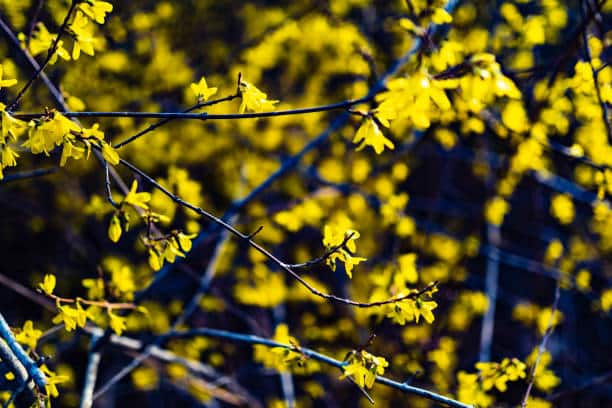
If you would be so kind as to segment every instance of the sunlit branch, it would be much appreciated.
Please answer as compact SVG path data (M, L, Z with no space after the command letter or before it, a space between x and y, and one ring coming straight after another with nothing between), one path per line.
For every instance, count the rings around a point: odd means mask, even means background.
M90 340L90 348L84 383L81 398L80 408L90 408L93 404L93 393L97 377L101 357L101 353L97 348L97 343L101 337L95 334L92 334Z
M499 226L487 224L486 238L491 248L486 264L485 281L485 291L488 301L488 307L483 316L481 331L479 361L490 361L491 349L493 340L495 320L495 312L497 304L497 299L499 275L499 259L500 257L498 248L501 242L501 232Z
M33 380L40 392L44 392L47 381L44 375L38 366L26 353L21 346L16 340L9 326L0 312L0 338L4 341L0 341L2 346L1 353L2 360L5 361L18 372L20 372L20 365L28 375L22 378L25 382Z
M79 297L75 298L67 298L58 296L54 294L47 294L45 295L57 302L61 303L76 304L82 304L91 306L95 306L110 310L119 309L136 309L136 305L133 303L114 303L103 300L104 301L96 301L84 299Z
M263 345L269 347L279 347L298 351L308 357L342 370L346 363L315 351L311 349L300 346L297 350L294 345L282 343L272 340L253 335L237 333L228 331L208 328L199 328L181 332L172 332L165 336L169 338L188 338L200 336L216 338L254 345ZM405 393L412 394L452 407L467 408L471 406L433 392L406 384L395 381L385 377L377 376L376 382L401 391Z

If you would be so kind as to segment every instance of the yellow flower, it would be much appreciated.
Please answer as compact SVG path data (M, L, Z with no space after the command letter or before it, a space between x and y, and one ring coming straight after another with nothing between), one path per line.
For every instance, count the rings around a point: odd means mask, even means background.
M52 44L55 40L56 34L50 33L42 22L36 24L36 29L31 37L28 45L31 54L34 56L45 53L50 49ZM61 40L57 43L56 51L52 56L49 62L52 66L56 62L58 57L59 57L65 60L70 60L70 55L67 50L63 46L64 42ZM19 38L25 48L25 34L20 33Z
M108 234L109 238L112 242L118 242L121 236L122 232L122 230L119 218L116 213L114 214L111 219L108 230Z
M366 258L352 256L356 249L356 245L355 241L361 236L357 231L347 228L347 219L334 223L324 225L323 243L328 250L336 250L326 258L326 262L334 272L336 269L337 260L343 263L347 275L352 279L352 272L355 266L366 260ZM350 237L345 244L345 248L336 248L343 243L348 236Z
M72 58L76 60L79 58L81 51L91 56L95 55L93 46L95 41L93 34L93 28L88 19L82 11L78 11L75 15L73 22L69 25L69 29L74 38L74 42L72 54Z
M405 254L398 257L399 273L406 282L414 284L418 281L418 275L416 267L416 261L417 255L413 253Z
M6 145L2 146L1 160L1 164L2 168L14 166L17 166L16 157L20 157L19 156L10 146Z
M149 367L141 367L134 370L131 375L132 379L132 382L137 389L143 391L150 391L157 388L159 380L159 376L156 369Z
M151 200L151 194L147 192L143 192L137 193L138 184L136 180L134 180L128 193L125 197L123 201L128 204L147 210L149 208L147 203Z
M417 324L419 321L419 317L422 315L426 322L431 324L434 320L434 316L432 310L437 307L437 303L434 301L425 301L418 299L414 304L414 308L415 320Z
M59 312L53 319L52 321L54 324L63 323L67 331L71 331L76 329L77 325L80 327L84 327L86 322L86 313L80 306L77 308L66 305L59 305L59 303L57 307Z
M488 222L493 225L500 226L502 223L506 213L509 211L510 207L509 203L501 197L495 197L487 201L485 208L485 217Z
M105 21L106 14L111 12L113 10L113 6L110 2L95 0L90 0L80 3L79 6L80 10L91 19L95 21L100 24L103 24Z
M176 238L180 247L181 250L186 253L190 251L192 247L192 241L190 241L198 235L196 234L190 234L188 235L181 232L179 232Z
M56 285L56 279L55 275L51 274L46 274L44 277L43 282L39 284L39 286L45 294L50 295L52 294L54 289Z
M383 375L389 364L385 358L381 357L375 356L364 350L351 352L343 368L343 373L339 378L345 378L350 376L358 386L368 388L372 387L376 379L376 375Z
M102 153L105 160L109 162L110 164L115 165L119 164L120 160L120 158L118 154L114 148L109 144L105 142L101 142Z
M58 398L59 394L56 384L58 384L69 381L71 379L66 375L58 375L54 372L49 369L45 364L44 364L39 367L46 377L47 383L45 387L46 394L51 397Z
M156 271L160 270L163 265L163 258L158 251L157 251L153 249L149 249L149 259L148 257L149 266L155 271Z
M15 336L15 338L18 342L28 346L33 351L36 347L38 339L43 335L41 330L34 329L33 323L31 320L27 320L24 324L21 330Z
M544 351L540 354L539 363L534 374L534 384L536 388L546 393L550 392L561 383L561 379L555 375L555 373L547 367L552 363L552 357L549 351ZM533 367L539 353L539 348L535 347L526 360L527 364Z
M125 329L126 327L126 318L124 318L120 316L114 314L111 309L108 309L108 315L110 319L109 323L111 328L117 335L121 335Z
M432 16L432 21L436 24L443 24L452 22L453 18L452 17L447 11L442 8L436 8Z
M350 235L351 237L347 240L345 245L350 251L355 252L356 250L356 246L355 242L360 236L359 232L351 229L344 229L342 225L338 224L328 224L324 226L324 232L323 243L329 250L342 244L346 238Z
M517 100L510 100L507 104L503 110L501 115L502 121L506 127L515 132L519 133L526 132L530 127L529 119L526 111L521 101Z
M207 84L206 80L203 75L198 83L193 83L189 86L196 96L198 102L202 101L206 101L212 96L218 92L216 87L209 88Z
M602 291L599 302L602 310L607 313L608 312L612 309L612 289L607 289L603 291Z
M286 371L290 368L301 373L311 373L319 370L320 366L316 361L306 359L299 351L283 347L270 347L262 345L254 345L254 360L262 363L265 367L273 369L280 372ZM276 326L273 340L282 343L291 345L296 348L299 348L299 342L294 337L290 336L287 324L282 323Z
M571 223L573 220L575 215L575 211L573 203L569 195L565 194L558 194L553 197L551 201L550 212L560 223L565 225Z
M16 83L17 85L17 80L15 79L3 79L3 68L1 64L0 65L0 88L10 87L15 85Z
M239 86L240 94L242 101L239 110L240 113L244 113L248 110L254 112L261 112L273 109L278 100L268 100L266 94L261 91L252 84L246 81L242 80Z
M71 157L77 160L83 157L85 152L85 148L83 147L75 146L74 143L73 138L66 137L63 146L62 153L60 161L60 167L64 167L69 157Z
M357 148L358 152L367 146L371 146L377 154L382 153L386 147L392 150L394 149L394 144L388 139L384 135L373 119L368 117L362 123L355 135L353 142L354 144L361 143Z
M0 104L1 116L1 138L0 142L5 143L9 137L13 141L17 141L17 138L26 131L27 127L27 123L20 120L14 118L4 110L4 105Z

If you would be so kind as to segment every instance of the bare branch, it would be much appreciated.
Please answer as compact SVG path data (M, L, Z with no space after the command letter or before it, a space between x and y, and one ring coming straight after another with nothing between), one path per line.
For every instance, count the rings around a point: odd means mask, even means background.
M42 64L37 69L35 73L19 92L13 102L8 106L7 110L10 111L14 110L20 100L44 70L51 60L57 50L61 38L66 30L71 17L77 6L80 0L72 0L71 4L58 33L54 41L48 51L47 56Z
M538 348L538 353L535 361L532 367L529 377L529 382L524 396L521 405L522 408L526 408L531 390L535 381L535 376L541 357L545 350L547 342L554 330L554 317L557 310L560 297L560 283L557 281L551 313L547 326L547 327L541 342Z
M200 328L182 332L172 332L166 335L169 338L187 338L200 336L217 338L254 345L257 344L269 347L279 347L291 350L296 350L294 345L282 343L256 336L209 328ZM424 389L398 382L382 376L376 376L376 382L401 391L407 393L417 395L450 407L467 408L472 406ZM299 351L308 357L342 370L346 363L315 351L311 349L299 346Z

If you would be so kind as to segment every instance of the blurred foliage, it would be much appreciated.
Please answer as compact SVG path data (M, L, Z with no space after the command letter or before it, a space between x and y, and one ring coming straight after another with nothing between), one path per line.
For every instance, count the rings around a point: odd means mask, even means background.
M438 406L429 400L374 384L376 373L479 406L519 406L532 380L529 408L611 405L612 287L612 139L608 112L612 99L610 1L461 1L427 0L231 1L186 0L105 2L89 0L78 3L46 71L72 111L107 112L177 112L224 97L228 99L193 111L211 114L260 113L318 106L363 98L374 88L374 97L336 109L249 119L173 120L120 147L115 145L157 121L125 115L68 120L39 78L12 109L11 103L34 73L21 50L8 40L0 43L3 179L0 183L2 270L2 310L20 343L35 357L46 356L44 370L51 382L47 392L54 406L78 406L84 381L90 337L82 328L92 324L147 344L170 330L208 327L253 334L294 346L291 350L203 337L169 339L163 346L180 357L204 363L240 387L236 389L193 371L188 364L149 358L96 401L96 406L221 404L282 407L293 389L297 407L370 405L358 388L366 389L378 406ZM128 160L177 197L212 214L222 216L322 133L324 141L227 220L288 265L307 263L294 271L310 286L345 299L371 303L408 295L409 299L374 307L353 307L316 296L246 241L224 236L214 223L179 203L118 162ZM72 4L66 0L0 0L0 17L18 34L23 47L43 63ZM112 346L103 347L96 389L132 360L134 352ZM343 372L304 356L299 347L307 347L347 363ZM111 176L112 201L106 194L104 167L93 156L97 151L126 182L123 187ZM419 49L377 90L380 77L414 46ZM342 115L351 115L345 125L325 136L326 128ZM193 297L205 273L212 277L201 298ZM39 177L19 176L32 169L52 168ZM173 327L192 301L197 308ZM40 306L41 295L51 301L49 311ZM16 283L32 289L18 294Z

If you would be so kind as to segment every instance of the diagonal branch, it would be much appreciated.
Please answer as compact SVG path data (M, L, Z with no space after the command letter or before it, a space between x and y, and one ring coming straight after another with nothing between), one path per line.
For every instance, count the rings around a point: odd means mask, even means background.
M4 359L11 356L9 363L18 369L18 362L25 370L27 374L26 382L32 379L40 392L44 392L47 381L45 376L37 365L26 353L16 340L10 328L2 314L0 314L0 338L5 342L9 349L3 351L2 359ZM8 352L8 357L4 352ZM0 343L4 343L1 340Z
M20 100L41 74L49 63L57 50L60 40L67 28L69 21L79 2L79 0L72 0L70 7L55 39L48 51L47 56L43 63L37 68L35 73L19 92L14 100L7 109L8 111L12 111L18 104Z
M171 332L166 336L169 338L187 338L200 336L216 338L243 343L255 345L263 345L269 347L279 347L291 350L296 350L294 345L282 343L272 340L253 335L237 333L228 331L209 328L200 328L182 332ZM376 382L401 391L405 393L417 395L450 407L465 408L473 407L472 406L427 390L392 380L386 377L376 376ZM299 352L308 357L342 370L346 363L315 351L311 349L299 346Z
M307 154L323 145L331 136L335 132L343 128L348 122L351 116L350 112L345 111L340 115L322 132L303 147L299 152L285 160L279 168L266 179L241 199L234 202L220 219L226 221L243 209L277 181L295 169ZM420 37L415 39L413 46L394 62L370 89L368 93L364 98L370 100L379 92L385 88L387 82L393 75L397 74L412 57L417 54L423 45L423 41ZM136 295L136 302L148 294L153 286L157 285L171 270L175 264L164 266L155 276L149 286ZM194 248L196 248L210 236L218 231L219 225L215 224L199 234L194 241ZM460 0L450 0L445 8L450 14L458 4ZM434 32L438 26L432 24L431 31Z
M112 146L116 149L123 147L128 144L150 132L164 125L173 120L173 118L165 118L161 120L148 126L148 127L129 137L125 140ZM235 94L201 103L196 104L182 111L182 113L189 113L195 110L199 109L203 107L210 106L220 103L232 100L240 96L237 92Z
M366 308L399 302L408 299L415 299L428 292L437 286L437 282L432 283L418 291L381 301L373 302L361 302L322 292L310 284L292 269L291 265L284 262L253 240L249 234L244 234L227 222L216 216L184 200L171 192L156 181L150 176L129 162L124 159L120 159L120 163L137 174L180 206L191 210L212 222L216 223L226 230L246 243L254 249L262 254L278 267L295 279L313 294L327 300L345 304L362 308ZM96 145L94 149L100 149Z
M541 342L538 348L538 353L535 361L529 376L529 382L521 404L521 408L526 408L531 390L534 384L536 372L542 355L546 348L546 345L548 340L552 334L554 329L554 316L558 309L558 302L559 304L561 286L560 281L557 281L551 313L547 326L547 327Z

